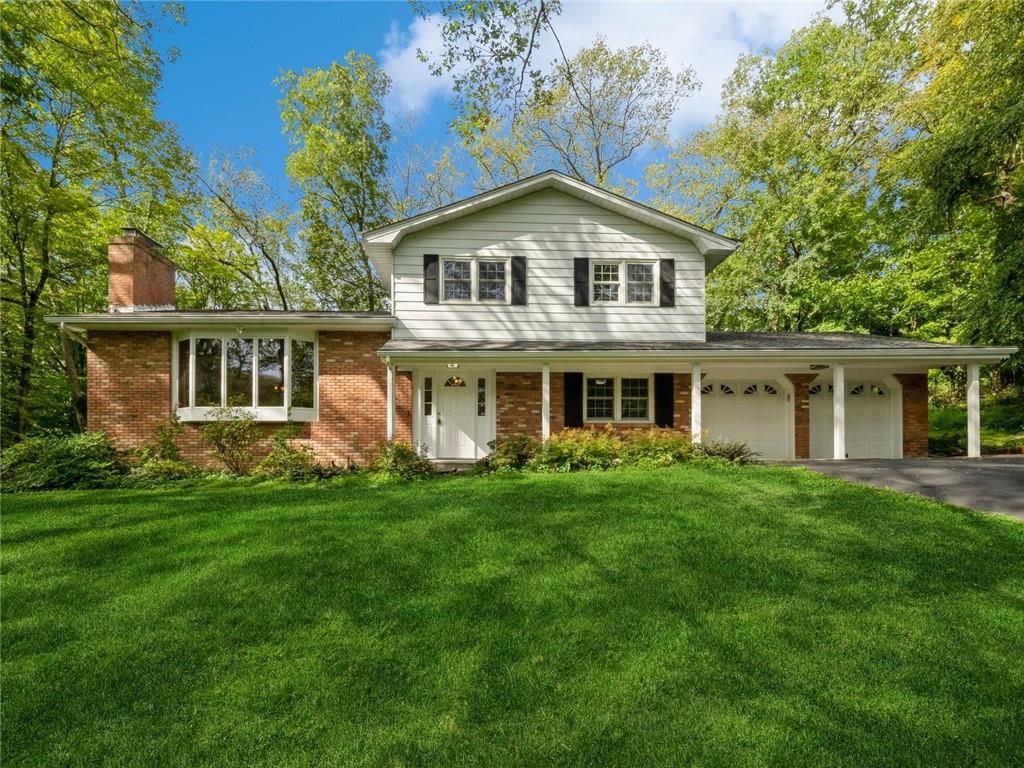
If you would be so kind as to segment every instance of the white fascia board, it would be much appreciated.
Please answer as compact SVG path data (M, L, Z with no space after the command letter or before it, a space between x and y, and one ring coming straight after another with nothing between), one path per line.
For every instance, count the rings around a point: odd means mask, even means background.
M44 317L45 322L65 328L74 332L128 330L171 331L204 328L230 329L242 326L248 329L271 328L323 330L388 331L394 327L394 317L317 317L313 315L272 316L259 313L237 313L229 315L197 312L191 313L183 312L171 316L140 313L100 313L89 315L50 315Z
M555 171L549 171L363 234L364 249L383 279L389 279L391 273L392 251L405 235L439 225L524 196L546 188L553 188L597 206L691 241L708 261L705 271L709 271L739 246L738 241L717 234L644 205L570 177Z
M427 364L456 359L515 363L529 361L555 361L602 362L606 361L657 362L661 361L686 362L716 361L727 362L812 364L844 363L909 364L928 367L936 367L969 363L996 364L1018 351L1016 347L961 347L948 350L895 350L889 353L881 353L876 350L842 350L830 349L808 350L684 350L561 350L512 352L496 350L480 350L380 351L380 356L400 364L420 363Z

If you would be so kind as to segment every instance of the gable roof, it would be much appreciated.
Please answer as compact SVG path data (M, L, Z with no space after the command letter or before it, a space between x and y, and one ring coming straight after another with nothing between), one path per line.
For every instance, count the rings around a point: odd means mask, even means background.
M708 273L737 248L740 241L723 236L630 199L573 178L554 170L548 171L508 184L389 225L365 232L362 237L366 252L384 279L388 279L391 273L392 251L406 235L461 218L544 189L554 189L589 203L669 233L692 241L705 260L705 268Z

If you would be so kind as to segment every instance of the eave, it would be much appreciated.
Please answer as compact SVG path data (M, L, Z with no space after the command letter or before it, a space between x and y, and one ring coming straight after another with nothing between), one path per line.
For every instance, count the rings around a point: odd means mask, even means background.
M49 315L43 318L48 323L60 326L74 332L127 330L140 331L171 331L202 328L287 328L314 330L390 331L394 324L394 317L386 314L315 312L204 312L175 311L169 312L102 313L62 315Z

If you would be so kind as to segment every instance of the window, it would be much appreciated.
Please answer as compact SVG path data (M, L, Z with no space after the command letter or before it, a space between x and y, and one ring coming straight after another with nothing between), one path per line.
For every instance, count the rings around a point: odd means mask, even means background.
M621 382L621 419L647 420L649 416L649 382L647 378L636 379L632 378L628 379L624 378Z
M179 339L175 346L174 400L179 418L186 420L205 420L216 417L215 409L223 407L246 409L256 420L279 421L290 420L311 421L315 418L316 344L313 339L295 338L285 335L219 336L191 334Z
M452 387L461 388L466 386L466 382L462 377L458 376L453 376L446 380L444 387Z
M593 300L598 303L619 303L619 264L594 264L593 285Z
M637 378L587 377L586 384L585 421L649 421L651 417L651 396L652 386L650 377Z
M734 389L730 385L724 384L719 385L719 393L723 395L734 395L735 393Z
M477 416L486 416L486 378L480 377L477 381Z
M181 408L188 407L189 399L190 339L183 339L178 342L178 358L177 391L176 407Z
M442 301L461 303L477 301L491 303L508 303L510 292L510 279L511 270L509 260L461 258L442 258Z
M587 378L586 405L586 415L588 420L614 420L614 379L608 378Z
M756 395L758 389L756 384L749 384L743 391L743 395Z
M654 296L654 264L638 264L628 263L627 268L627 303L652 303Z
M852 396L860 396L864 394L864 385L859 384L852 387L848 393Z
M596 262L592 264L592 273L591 277L593 298L593 303L630 304L642 304L653 305L656 301L655 289L656 273L656 264L652 262L637 262L624 260L616 262Z
M772 395L778 395L778 390L774 385L770 384L763 384L762 387L763 394L771 396Z
M433 394L433 382L432 377L425 377L423 385L423 416L432 416Z
M478 266L478 301L499 301L504 302L506 298L506 263L502 261L479 261Z
M701 393L705 395L713 395L713 384L706 384L701 386Z
M463 260L446 260L444 262L443 278L444 288L444 300L449 301L467 301L472 299L472 262Z

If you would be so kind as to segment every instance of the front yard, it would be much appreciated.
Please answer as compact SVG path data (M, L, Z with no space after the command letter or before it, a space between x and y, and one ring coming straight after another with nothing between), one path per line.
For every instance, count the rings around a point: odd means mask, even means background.
M5 765L685 765L1007 765L1024 763L1024 525L909 497L848 485L796 469L683 467L660 471L458 478L380 487L358 478L327 487L238 483L159 491L66 492L3 498L3 757Z

